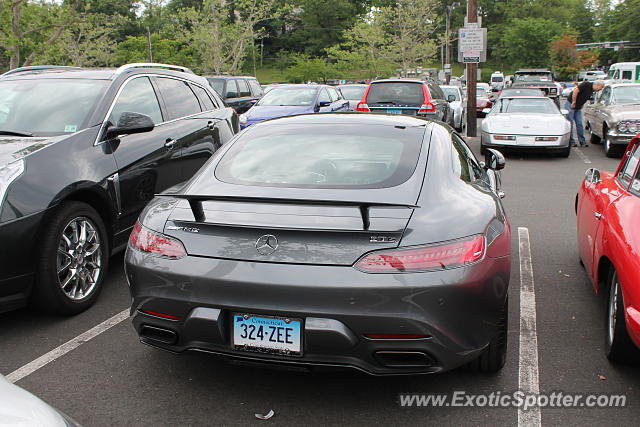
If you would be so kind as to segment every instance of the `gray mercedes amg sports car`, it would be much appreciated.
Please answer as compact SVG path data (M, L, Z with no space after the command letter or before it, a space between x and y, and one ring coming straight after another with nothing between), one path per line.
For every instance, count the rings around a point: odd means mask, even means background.
M133 323L143 343L174 352L193 350L253 361L309 367L350 367L374 374L434 373L465 365L486 373L501 369L505 361L507 329L507 294L510 275L510 228L501 204L498 172L505 164L501 153L488 149L486 165L478 162L464 141L444 124L416 117L345 113L306 115L276 119L252 126L227 143L185 186L157 196L144 210L132 233L125 260L132 301Z

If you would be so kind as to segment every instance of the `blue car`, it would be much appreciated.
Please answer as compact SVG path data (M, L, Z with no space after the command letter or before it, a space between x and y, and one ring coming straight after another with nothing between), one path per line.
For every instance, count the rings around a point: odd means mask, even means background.
M344 99L340 91L333 87L326 85L311 85L301 84L299 85L282 85L274 88L268 92L251 108L239 117L240 125L242 129L264 120L281 117L302 114L326 112L349 111L349 101Z

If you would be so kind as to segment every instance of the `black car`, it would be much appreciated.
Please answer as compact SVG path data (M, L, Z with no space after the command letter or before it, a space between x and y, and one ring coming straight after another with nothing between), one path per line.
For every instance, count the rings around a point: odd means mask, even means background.
M97 298L106 273L110 255L125 247L130 232L140 211L155 194L186 181L227 141L238 131L237 117L211 89L204 79L181 67L153 64L129 64L116 69L89 69L62 67L29 67L10 71L0 77L0 243L0 312L21 307L31 299L40 308L60 314L73 314L88 308Z
M239 115L245 112L252 106L263 96L263 88L255 77L247 76L228 76L207 76L205 77L211 86L224 100L227 105L235 110Z

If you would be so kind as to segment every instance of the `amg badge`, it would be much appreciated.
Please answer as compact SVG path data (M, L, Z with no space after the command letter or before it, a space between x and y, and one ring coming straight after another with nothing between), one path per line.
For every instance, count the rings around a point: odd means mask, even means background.
M370 236L370 243L392 243L396 242L396 238L391 236Z

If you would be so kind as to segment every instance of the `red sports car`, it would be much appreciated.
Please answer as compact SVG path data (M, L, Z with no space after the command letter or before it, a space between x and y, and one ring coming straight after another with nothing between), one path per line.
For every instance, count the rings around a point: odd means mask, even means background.
M607 305L605 321L605 352L610 360L624 362L639 360L640 334L640 226L640 170L638 166L640 158L640 133L631 141L615 174L594 169L589 169L576 197L578 247L581 260L597 292L606 296Z

